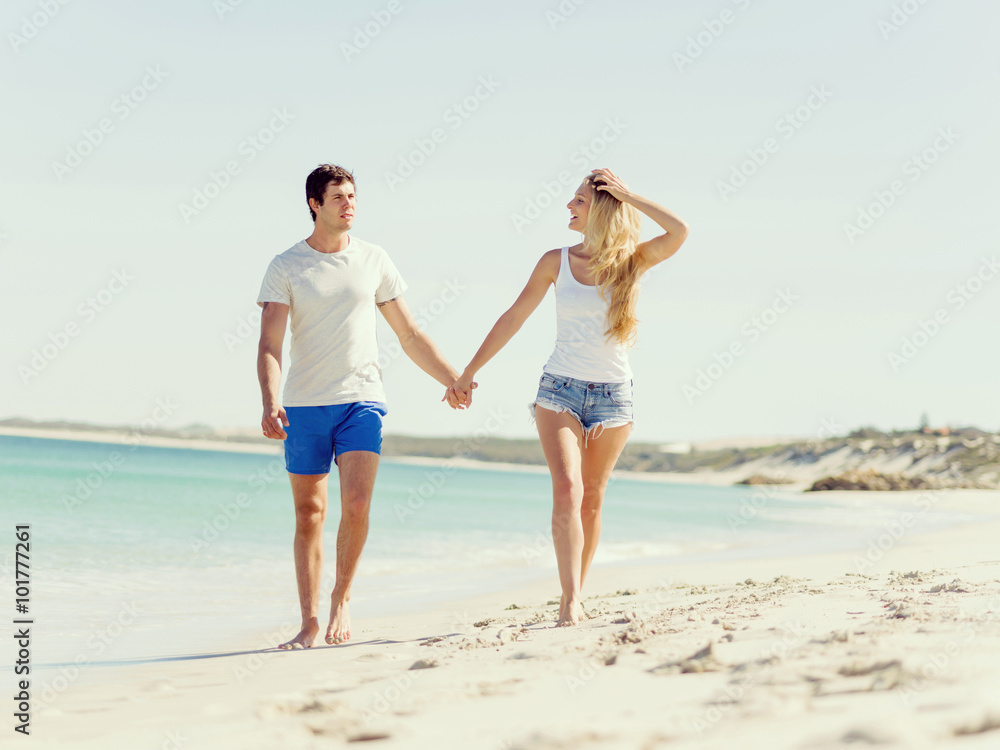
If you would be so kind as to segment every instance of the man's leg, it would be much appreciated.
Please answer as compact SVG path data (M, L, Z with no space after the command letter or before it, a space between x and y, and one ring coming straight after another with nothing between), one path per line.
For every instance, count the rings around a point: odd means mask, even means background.
M361 450L343 452L336 461L339 469L342 511L337 541L337 562L335 586L331 598L331 613L325 640L329 644L337 644L350 640L350 628L349 603L351 586L367 536L369 521L369 510L380 457L378 453Z
M310 648L319 632L318 615L320 588L322 572L322 532L328 505L327 490L327 474L303 475L290 473L296 519L296 528L294 540L294 558L302 621L301 630L293 639L280 645L281 649Z

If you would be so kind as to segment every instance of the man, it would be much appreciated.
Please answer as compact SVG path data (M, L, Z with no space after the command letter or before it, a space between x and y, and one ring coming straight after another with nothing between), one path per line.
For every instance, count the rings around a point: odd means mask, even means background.
M341 517L337 540L336 576L325 641L335 645L350 639L349 601L352 582L368 532L368 516L380 455L382 418L387 413L378 358L375 309L376 305L397 336L403 351L422 369L447 388L460 376L417 324L401 296L407 285L383 249L348 234L353 226L356 204L354 176L341 167L324 163L311 173L306 180L306 198L315 225L311 236L271 260L257 300L263 309L257 367L263 400L262 434L285 442L285 460L290 479L296 516L294 556L302 620L301 631L280 648L310 648L319 632L318 612L322 562L322 531L328 505L327 486L332 459L339 471ZM292 329L291 360L283 401L279 401L282 344L289 315ZM472 393L448 393L450 405L468 406Z

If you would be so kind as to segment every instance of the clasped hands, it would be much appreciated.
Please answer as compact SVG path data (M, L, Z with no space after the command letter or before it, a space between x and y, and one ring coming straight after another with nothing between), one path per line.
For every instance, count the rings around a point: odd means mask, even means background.
M447 388L442 401L447 401L448 405L455 409L465 409L472 405L472 390L478 387L478 383L474 382L471 376L464 373L451 385Z

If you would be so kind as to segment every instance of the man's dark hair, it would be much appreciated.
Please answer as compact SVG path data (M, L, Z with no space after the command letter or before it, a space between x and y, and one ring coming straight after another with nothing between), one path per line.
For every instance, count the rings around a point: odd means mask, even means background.
M307 205L310 198L316 200L319 205L323 205L326 189L329 184L338 185L349 182L356 186L353 174L349 171L339 166L331 164L321 164L308 175L306 182ZM309 210L313 221L316 221L316 214L310 206Z

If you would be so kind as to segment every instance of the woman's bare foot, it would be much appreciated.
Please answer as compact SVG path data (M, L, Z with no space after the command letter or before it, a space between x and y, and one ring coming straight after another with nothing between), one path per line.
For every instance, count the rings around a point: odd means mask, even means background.
M325 638L326 643L330 645L338 645L349 640L351 636L350 627L350 620L349 609L347 601L342 601L338 603L334 600L331 605L331 612L330 621Z
M287 650L311 648L319 631L318 619L313 619L301 629L299 633L292 639L278 646L279 649Z
M560 596L559 606L559 610L561 614L565 605L565 595L564 594ZM586 612L585 608L581 602L580 607L580 613L583 614Z
M561 627L574 626L579 624L581 611L581 605L577 599L567 599L564 594L561 600L559 618L556 623L556 627Z

